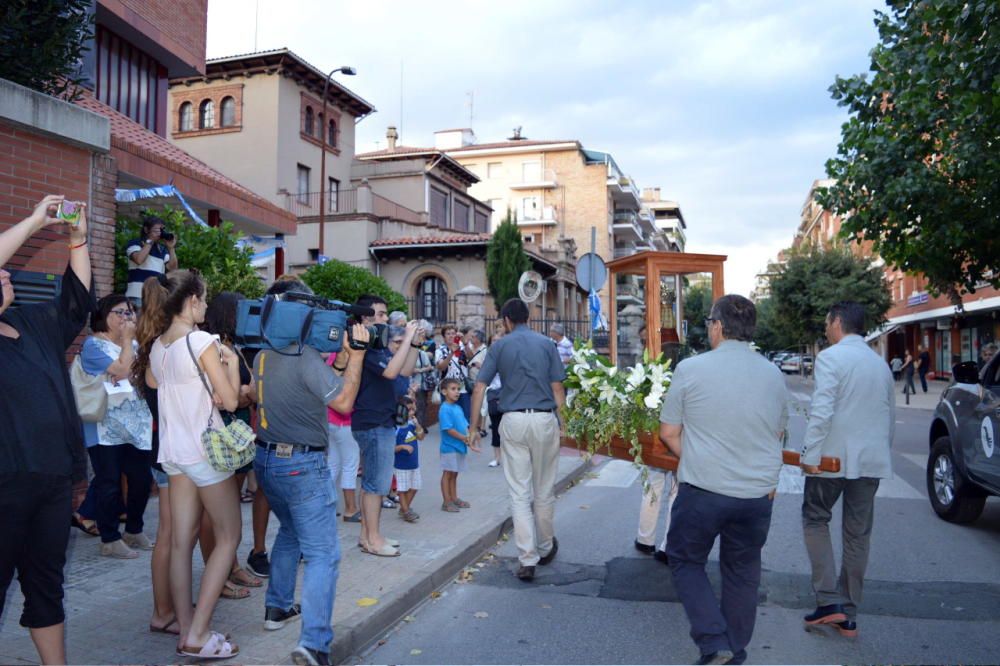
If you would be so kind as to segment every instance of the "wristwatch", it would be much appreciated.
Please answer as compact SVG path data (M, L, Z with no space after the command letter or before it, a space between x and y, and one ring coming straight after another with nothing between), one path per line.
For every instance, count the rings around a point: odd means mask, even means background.
M145 239L144 244L149 245L150 245L153 243L152 239L147 239L149 238Z

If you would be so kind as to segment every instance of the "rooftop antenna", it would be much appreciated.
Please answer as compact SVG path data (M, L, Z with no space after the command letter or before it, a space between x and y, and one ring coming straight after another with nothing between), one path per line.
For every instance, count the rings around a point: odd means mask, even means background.
M401 138L403 127L403 98L404 76L404 64L401 57L400 64L400 76L399 99L399 117L397 125L397 133Z
M255 17L254 40L254 52L258 52L258 40L259 18L259 14L260 0L256 0L255 11Z
M474 91L467 91L468 104L469 116L468 127L471 128L473 127L474 115Z

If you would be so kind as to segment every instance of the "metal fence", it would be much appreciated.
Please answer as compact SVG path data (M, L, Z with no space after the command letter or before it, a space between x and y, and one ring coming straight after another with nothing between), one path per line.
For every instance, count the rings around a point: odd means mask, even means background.
M436 326L440 326L448 324L457 324L456 312L457 308L457 297L439 297L417 298L411 297L405 299L407 307L409 319L426 319Z

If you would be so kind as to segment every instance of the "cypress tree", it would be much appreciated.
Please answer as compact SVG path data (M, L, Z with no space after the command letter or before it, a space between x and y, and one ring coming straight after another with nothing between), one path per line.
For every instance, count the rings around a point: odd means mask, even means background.
M521 274L531 268L530 260L524 251L521 232L516 222L516 214L508 208L507 213L495 230L487 248L486 272L489 291L496 305L498 311L505 301L518 296L518 282Z

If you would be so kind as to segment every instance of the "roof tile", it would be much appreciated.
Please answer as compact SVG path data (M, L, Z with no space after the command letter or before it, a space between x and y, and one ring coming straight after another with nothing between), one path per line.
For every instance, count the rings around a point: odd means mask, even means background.
M477 234L456 234L425 236L404 237L376 240L371 243L369 247L389 247L400 246L433 244L437 245L444 244L462 244L481 243L490 240L492 234L486 233L479 233Z

